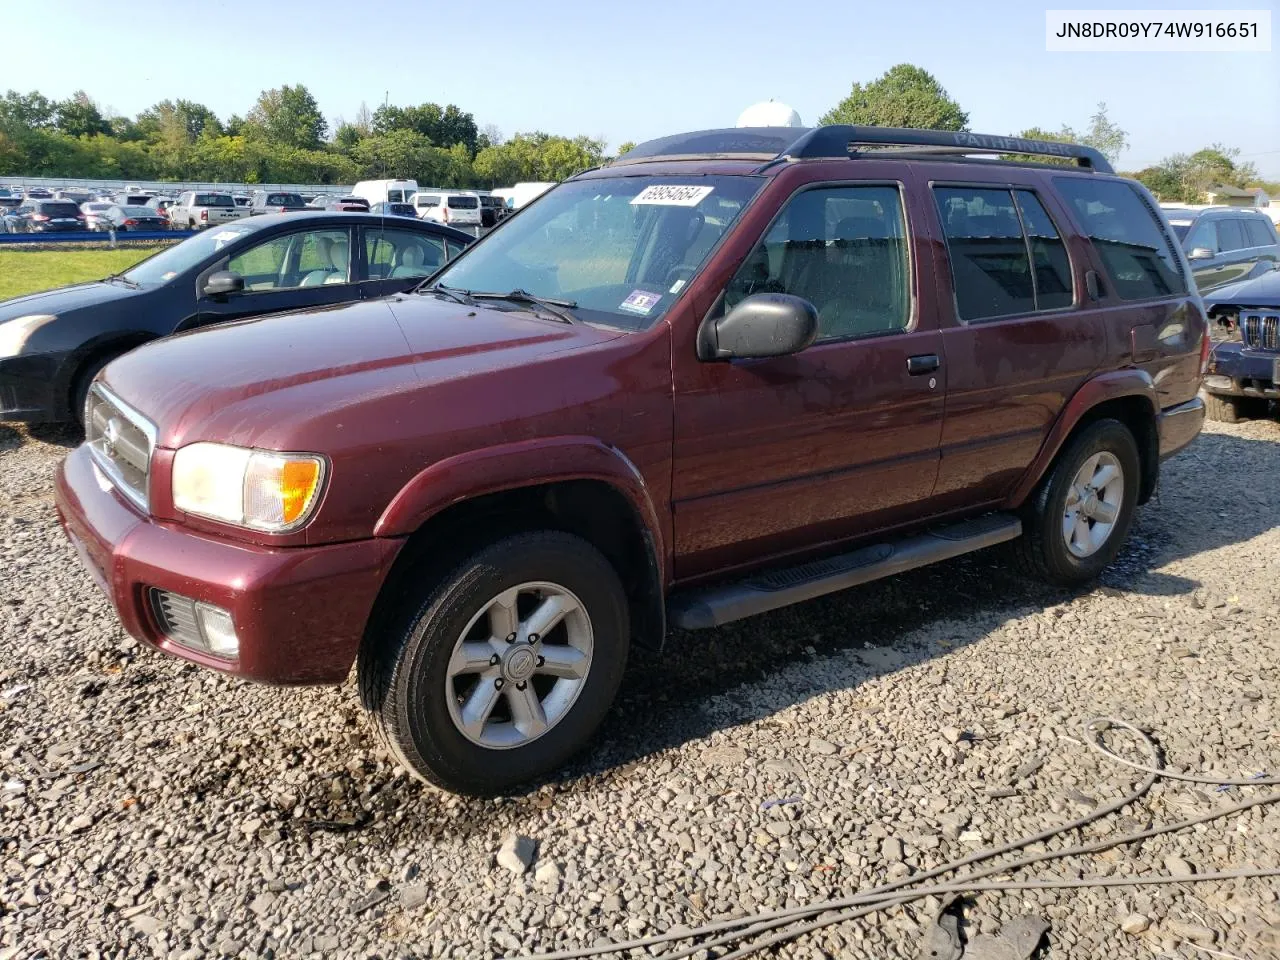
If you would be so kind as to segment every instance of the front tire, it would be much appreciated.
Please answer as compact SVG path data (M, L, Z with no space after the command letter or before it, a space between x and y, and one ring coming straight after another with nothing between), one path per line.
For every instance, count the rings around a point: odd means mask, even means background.
M1233 424L1244 420L1264 418L1267 413L1267 400L1258 398L1216 395L1205 393L1207 419L1212 421Z
M1137 442L1127 426L1113 418L1093 422L1071 438L1022 511L1024 534L1014 545L1024 570L1055 585L1072 587L1095 579L1120 551L1131 527L1139 493L1141 466Z
M425 781L459 793L490 796L539 777L562 765L588 741L609 709L622 679L629 642L626 594L615 571L603 555L584 539L555 530L514 535L478 550L444 576L418 581L411 572L402 585L409 597L365 639L358 668L362 700L386 746L406 769Z

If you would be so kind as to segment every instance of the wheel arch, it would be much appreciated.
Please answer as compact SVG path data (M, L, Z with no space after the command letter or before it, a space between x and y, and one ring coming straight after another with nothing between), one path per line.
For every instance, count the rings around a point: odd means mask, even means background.
M113 359L160 337L155 332L142 330L116 331L101 335L83 343L62 365L54 395L62 406L60 419L75 419L79 415L74 409L74 393L84 373L91 365L106 359Z
M1036 457L1004 504L1008 508L1020 508L1035 490L1068 440L1081 429L1100 419L1111 418L1124 423L1134 435L1138 447L1141 467L1138 504L1146 503L1156 491L1159 473L1159 432L1157 420L1160 406L1153 379L1144 370L1128 369L1103 374L1086 381L1067 402Z
M567 437L546 441L523 442L472 452L438 462L418 473L392 500L375 526L375 536L407 538L384 584L374 611L381 609L383 597L400 596L405 577L427 564L435 571L489 541L508 534L536 529L555 529L578 535L601 551L617 571L627 593L633 639L643 647L660 648L666 633L664 593L667 566L662 528L643 478L623 453L592 438Z

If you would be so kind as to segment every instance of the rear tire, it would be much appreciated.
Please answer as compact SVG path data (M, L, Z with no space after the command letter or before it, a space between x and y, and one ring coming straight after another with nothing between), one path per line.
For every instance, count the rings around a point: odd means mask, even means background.
M1022 511L1024 534L1013 546L1023 570L1055 585L1071 587L1094 580L1119 552L1131 528L1140 488L1141 465L1137 443L1128 427L1115 419L1103 419L1088 425L1069 440Z
M358 674L362 701L386 747L406 769L424 781L461 794L492 795L542 776L563 764L587 742L607 712L620 685L629 643L627 600L620 580L606 558L585 540L556 530L513 535L476 551L443 576L433 576L428 569L410 572L397 592L407 597L375 621L360 651ZM553 624L539 635L538 623ZM567 610L554 620L552 610Z

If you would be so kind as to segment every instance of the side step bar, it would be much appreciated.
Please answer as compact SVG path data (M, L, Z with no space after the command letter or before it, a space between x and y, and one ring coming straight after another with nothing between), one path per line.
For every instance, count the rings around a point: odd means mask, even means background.
M710 628L947 559L1017 538L1022 532L1021 520L1010 513L993 513L900 540L867 546L844 554L753 575L744 580L676 594L668 602L668 621L673 625L686 630Z

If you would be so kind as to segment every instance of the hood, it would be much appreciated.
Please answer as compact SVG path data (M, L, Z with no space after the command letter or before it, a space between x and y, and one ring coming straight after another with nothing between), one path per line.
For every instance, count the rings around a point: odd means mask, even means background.
M446 381L532 361L540 356L614 339L622 334L581 324L569 325L535 319L531 315L457 304L426 296L412 295L251 319L185 333L148 344L111 363L103 377L114 392L157 424L161 446L174 447L197 440L213 440L283 450L299 425L327 418L350 407Z
M140 294L146 291L131 288L122 283L111 283L94 281L0 301L0 322L33 314L50 314L59 315L85 307L98 306L108 302Z
M1219 305L1257 306L1268 307L1280 307L1280 269L1274 269L1255 278L1222 286L1203 295L1206 306L1210 308Z

